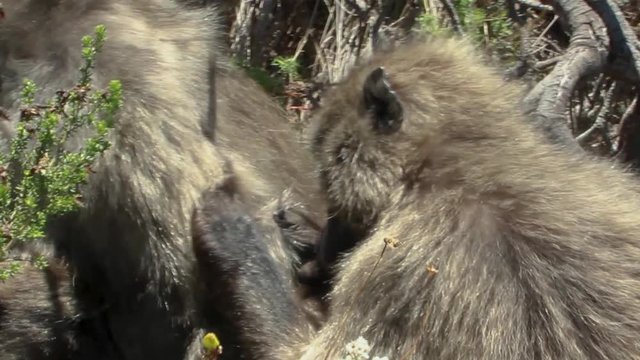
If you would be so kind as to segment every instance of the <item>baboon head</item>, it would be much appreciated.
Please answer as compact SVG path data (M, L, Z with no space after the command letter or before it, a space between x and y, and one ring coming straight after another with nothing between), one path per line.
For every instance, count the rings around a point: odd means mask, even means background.
M514 89L503 83L481 64L476 63L478 58L471 46L462 41L431 39L429 46L413 46L411 52L399 48L392 53L374 57L365 65L350 74L341 86L329 93L312 121L311 134L312 149L317 159L332 209L369 221L385 208L394 192L421 182L418 178L427 168L436 171L438 161L450 163L456 148L472 143L465 136L479 138L495 136L496 131L482 130L488 127L501 126L501 118L512 117ZM430 181L439 178L451 179L451 174L439 174L430 172ZM506 136L511 136L509 129L504 129Z
M469 147L481 145L484 149L497 137L519 137L518 130L503 120L513 116L516 91L504 83L482 64L477 63L478 57L472 48L463 41L432 39L424 46L403 47L390 54L381 54L351 73L342 84L326 96L320 109L314 117L310 130L312 149L319 164L329 203L330 219L325 232L329 242L356 242L375 224L378 215L388 207L393 199L404 196L406 192L435 185L447 187L471 175L465 173L463 163L468 160ZM345 251L344 246L336 251Z
M353 222L371 223L377 215L375 210L384 208L389 196L389 190L402 174L401 161L388 155L394 152L393 147L398 137L402 136L405 113L403 105L383 67L374 67L347 79L354 91L334 93L325 101L330 105L323 108L316 117L313 132L312 148L321 166L321 174L333 210Z

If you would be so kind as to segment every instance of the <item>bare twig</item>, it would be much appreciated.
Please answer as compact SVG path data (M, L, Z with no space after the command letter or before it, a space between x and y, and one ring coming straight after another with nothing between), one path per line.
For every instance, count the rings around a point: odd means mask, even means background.
M531 46L531 48L533 48L537 45L540 40L544 38L544 37L551 28L557 21L559 17L556 14L553 19L550 22L539 35L536 39Z
M451 0L440 0L451 21L451 26L456 33L462 36L464 33L460 19L456 9Z
M358 59L370 55L381 45L382 35L388 33L393 34L395 29L402 29L412 22L411 16L415 16L414 12L408 10L409 1L378 0L374 1L350 0L324 0L329 16L318 47L319 55L314 67L323 81L333 83L340 81Z
M600 130L604 128L606 122L606 118L605 118L609 111L611 104L611 102L615 88L615 83L610 86L610 87L604 97L603 102L598 111L596 119L590 128L575 138L580 144L584 144L591 134L597 130ZM605 136L609 136L606 133Z
M551 6L542 4L538 1L534 0L517 0L517 2L536 10L543 11L553 11L553 9Z
M558 56L543 60L538 62L533 65L534 69L538 70L539 71L543 70L558 63L562 58L562 56Z
M310 35L314 30L313 25L315 22L319 7L320 3L320 0L316 0L312 13L310 17L308 25L305 34L299 43L293 56L294 59L297 59L302 52L302 50L306 44L308 40Z
M624 163L629 163L637 167L640 165L640 135L640 106L638 106L640 97L640 93L637 93L634 99L624 113L621 119L618 140L615 150L617 153L616 158Z
M593 91L589 94L586 95L587 100L588 100L591 107L594 107L595 101L596 103L596 98L600 95L602 88L607 82L609 86L610 81L605 81L605 77L604 74L600 74L596 80L593 86Z

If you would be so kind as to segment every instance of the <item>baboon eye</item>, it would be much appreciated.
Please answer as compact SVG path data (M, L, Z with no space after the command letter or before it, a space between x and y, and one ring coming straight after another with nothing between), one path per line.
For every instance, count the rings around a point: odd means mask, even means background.
M365 110L371 114L373 122L372 126L375 131L384 134L390 134L395 132L400 129L403 119L403 107L395 92L391 88L387 80L386 73L382 67L378 67L369 74L364 83L363 90L363 99Z

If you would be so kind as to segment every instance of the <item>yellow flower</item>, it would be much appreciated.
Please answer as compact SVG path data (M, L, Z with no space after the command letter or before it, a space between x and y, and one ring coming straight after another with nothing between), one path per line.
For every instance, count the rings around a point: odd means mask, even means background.
M219 340L215 334L216 333L210 332L203 337L202 342L203 347L208 351L212 351L217 350L220 346L221 345Z

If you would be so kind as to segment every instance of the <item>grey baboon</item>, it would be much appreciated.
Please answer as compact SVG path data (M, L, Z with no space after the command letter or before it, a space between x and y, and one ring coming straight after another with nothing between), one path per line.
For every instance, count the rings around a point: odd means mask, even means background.
M640 198L635 190L637 181L614 165L568 154L554 147L522 118L516 89L502 81L499 74L482 65L470 46L459 40L436 39L399 47L391 53L379 54L357 68L327 96L311 127L312 146L318 160L332 218L323 234L350 234L345 237L323 237L326 249L338 249L329 315L325 326L309 338L308 324L292 315L291 331L287 332L289 343L280 348L278 359L340 359L347 343L363 336L372 346L371 353L404 359L609 359L640 359Z
M430 359L628 359L640 357L640 262L640 203L634 178L609 164L575 157L552 147L522 119L515 90L504 84L494 72L479 64L470 47L456 40L433 40L379 56L355 71L326 101L313 127L313 147L322 171L330 206L344 225L368 230L360 243L340 261L331 303L332 317L303 357L307 359L324 357L320 344L333 344L330 355L341 349L345 342L362 335L372 343L374 353ZM399 247L388 247L381 257L382 247L397 240Z
M193 224L193 248L197 261L195 294L197 314L201 327L220 334L226 334L229 341L222 339L224 359L244 358L249 359L275 358L279 357L275 343L286 344L290 331L301 331L292 324L309 324L306 329L310 331L315 314L298 310L305 308L301 298L297 296L291 265L272 252L289 253L288 244L273 237L275 232L271 230L275 225L272 219L262 219L252 216L252 210L247 206L236 177L231 174L224 183L213 187L204 193L199 207L194 211ZM202 350L197 345L186 358L197 359ZM229 324L226 328L219 326Z
M176 359L181 357L188 342L192 326L189 319L192 307L190 269L192 262L190 222L192 208L205 188L217 183L231 163L244 193L244 204L255 217L271 217L281 193L288 189L292 202L309 205L309 212L324 215L321 199L317 198L311 162L284 118L282 110L248 78L232 67L216 45L216 20L211 11L204 9L188 10L169 0L81 0L72 2L55 0L13 0L4 2L5 17L0 24L0 73L2 80L0 103L12 116L17 114L21 80L26 77L42 87L37 101L49 98L58 90L72 87L79 77L81 36L92 33L95 25L104 24L107 29L107 40L98 58L93 78L96 86L103 87L112 79L121 79L125 99L113 132L113 145L97 163L84 191L85 208L80 212L56 221L49 232L59 254L69 261L75 277L74 291L83 312L99 312L94 318L108 332L123 359ZM272 250L272 255L290 262L290 255Z

